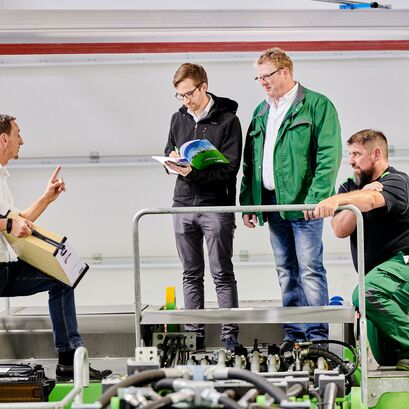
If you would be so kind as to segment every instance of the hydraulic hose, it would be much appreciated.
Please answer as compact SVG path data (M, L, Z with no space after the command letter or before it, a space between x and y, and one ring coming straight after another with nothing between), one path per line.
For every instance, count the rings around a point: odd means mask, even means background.
M221 394L221 395L218 400L218 401L224 408L233 409L243 409L243 407L242 407L234 400L225 395Z
M222 404L223 408L234 409L244 409L237 402L225 394L217 391L212 387L201 391L200 397L209 404L205 405L205 407L211 407L215 404Z
M348 382L346 385L345 392L348 394L350 391L351 387L356 385L356 382L353 376L352 377L353 370L350 370L347 365L346 366L342 359L335 354L327 350L321 348L311 347L309 349L308 356L317 358L321 356L330 360L339 366L346 379Z
M206 400L221 404L225 407L229 409L244 409L240 405L225 392L223 394L216 391L212 389L207 389L202 396ZM154 390L157 391L165 389L172 390L178 389L182 385L175 385L177 382L177 380L170 378L165 378L160 380L154 384ZM158 409L152 406L147 409ZM184 388L185 389L189 388L187 384ZM148 408L145 405L143 409ZM173 396L171 394L166 396ZM194 388L191 389L194 391Z
M173 401L171 397L170 396L166 396L159 399L153 401L143 406L143 409L157 409L172 405Z
M287 391L287 397L297 397L303 392L304 388L300 383L299 383L292 385Z
M254 385L261 391L271 396L276 402L280 403L287 400L286 394L278 387L269 383L266 379L257 374L253 373L249 370L237 368L221 368L215 370L211 372L214 379L237 379L246 381Z
M109 405L111 398L117 394L118 388L123 388L131 386L138 386L147 384L165 378L167 375L164 370L156 369L158 370L149 370L129 376L124 380L117 384L109 388L101 397L99 401L101 409L105 408Z
M324 409L333 409L335 408L337 392L337 385L334 383L328 383L325 387L324 391L323 408Z
M249 407L250 403L255 401L258 394L258 392L256 388L251 388L253 389L250 389L242 396L238 402L241 407Z
M153 401L143 406L143 409L158 409L172 405L179 402L190 402L194 399L195 395L195 390L186 389L175 392L171 393L159 399Z
M340 357L333 353L325 349L313 347L309 348L308 356L313 357L317 357L322 356L329 359L339 365L341 369L345 376L345 377L350 378L354 370L350 370L345 364L343 360Z
M310 389L309 392L310 395L314 396L317 400L317 409L322 409L322 399L317 389Z
M354 348L350 345L342 341L336 340L312 340L314 341L310 341L313 345L318 344L336 344L341 345L347 348L353 353L355 362L353 368L349 371L351 372L345 375L347 376L352 375L356 370L358 366L359 362L359 357L357 352L355 348Z
M168 344L169 344L171 340L171 336L168 334L167 333L164 339L162 347L162 351L163 355L161 356L161 360L160 364L163 368L164 361L166 358L167 353L168 349Z
M172 378L163 378L165 379L161 379L158 381L153 385L153 389L157 392L161 390L174 390L174 379Z

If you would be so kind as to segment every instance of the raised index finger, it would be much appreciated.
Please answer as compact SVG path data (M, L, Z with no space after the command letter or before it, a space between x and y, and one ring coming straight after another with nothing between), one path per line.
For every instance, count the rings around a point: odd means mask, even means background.
M51 181L55 182L58 178L58 175L61 169L61 165L58 165L53 173L51 177Z

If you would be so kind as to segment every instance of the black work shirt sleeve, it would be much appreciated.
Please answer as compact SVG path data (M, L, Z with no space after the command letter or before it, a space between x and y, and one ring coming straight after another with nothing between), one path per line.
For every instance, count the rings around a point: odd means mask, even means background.
M380 183L382 183L383 187L382 191L380 192L383 196L385 200L388 213L395 213L400 214L404 213L408 210L409 194L409 185L408 187L409 180L405 175L394 173L381 178Z

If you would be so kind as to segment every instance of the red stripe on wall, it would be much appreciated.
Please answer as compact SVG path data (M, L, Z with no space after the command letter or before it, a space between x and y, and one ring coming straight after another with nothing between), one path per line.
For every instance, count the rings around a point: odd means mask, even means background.
M140 43L57 43L35 44L0 44L0 55L24 55L47 54L110 54L133 53L177 53L200 52L259 52L272 46L282 48L287 51L381 51L394 50L398 51L409 50L409 40L385 40L381 41L298 41L290 42L258 41L252 42L174 42L170 43L162 42Z

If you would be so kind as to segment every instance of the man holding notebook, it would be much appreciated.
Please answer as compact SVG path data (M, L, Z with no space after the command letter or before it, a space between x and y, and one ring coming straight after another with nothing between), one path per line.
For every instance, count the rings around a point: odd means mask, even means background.
M175 186L173 207L212 206L234 206L236 201L236 178L240 165L242 146L242 134L239 120L236 115L238 104L234 101L208 93L208 82L207 73L201 65L186 63L180 66L174 75L173 84L176 92L175 97L184 105L172 116L168 140L165 150L165 155L178 158L180 147L189 140L206 139L226 157L229 163L217 163L200 170L189 165L182 167L168 160L165 165L169 170L178 174ZM235 222L234 213L198 213L194 214L175 214L173 218L177 250L183 267L183 279L184 301L186 309L204 309L204 270L203 239L205 239L208 251L210 269L216 288L218 304L221 308L238 308L237 286L232 262ZM238 326L234 324L223 324L221 339L227 349L233 350L238 344ZM195 333L197 337L197 349L204 348L204 325L191 324L186 326L186 331Z
M39 292L49 291L49 309L52 325L55 348L58 354L58 361L56 372L57 380L70 380L73 376L73 359L76 348L84 344L78 332L73 288L45 274L21 260L11 262L6 239L0 233L0 297L7 297L33 295ZM33 223L60 194L65 191L65 182L58 176L61 168L59 165L52 175L42 196L24 211L15 208L10 190L7 183L8 173L6 166L11 159L18 159L20 146L24 143L14 116L0 114L0 216L0 232L6 232L20 238L28 236L32 234ZM110 370L100 371L90 368L90 378L99 380L111 374ZM22 217L15 219L5 217L10 210Z

